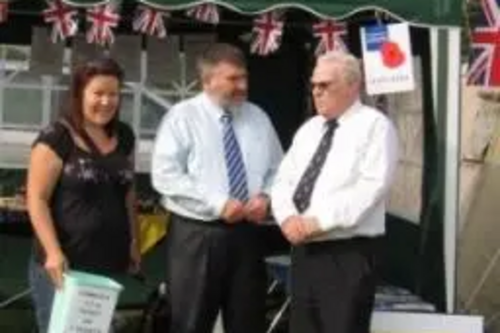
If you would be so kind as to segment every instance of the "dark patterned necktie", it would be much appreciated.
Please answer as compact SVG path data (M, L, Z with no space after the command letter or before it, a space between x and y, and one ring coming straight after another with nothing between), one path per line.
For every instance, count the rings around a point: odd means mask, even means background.
M246 173L241 151L232 124L232 115L226 111L221 118L223 129L223 137L224 153L227 170L230 196L235 199L245 202L249 197L247 183Z
M333 135L338 125L337 120L335 119L327 122L326 124L327 128L313 156L299 182L293 196L293 201L300 214L309 207L311 196L317 179L326 160L326 158L331 147Z

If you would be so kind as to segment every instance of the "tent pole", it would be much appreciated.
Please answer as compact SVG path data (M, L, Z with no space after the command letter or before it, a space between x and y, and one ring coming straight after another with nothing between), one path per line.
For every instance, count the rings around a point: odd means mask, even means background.
M444 234L446 281L446 308L448 313L453 313L456 307L457 263L457 231L459 224L460 163L461 103L460 93L461 89L460 34L460 28L447 28L448 40L448 45L447 64L448 68L447 73L447 94L445 154L445 190L444 213Z
M433 62L436 66L433 75L433 86L436 115L439 131L441 131L439 147L442 177L440 184L445 188L440 192L443 196L443 243L445 282L445 301L447 313L454 313L456 305L456 290L457 234L459 206L459 177L460 155L460 90L461 86L460 43L460 28L431 28L431 41Z
M435 114L438 127L438 143L440 179L439 183L442 187L439 192L442 197L442 207L444 268L445 280L445 304L447 313L453 313L456 309L456 290L457 236L459 205L459 178L460 156L460 105L461 72L460 55L460 28L431 28L431 50L433 69L433 95Z

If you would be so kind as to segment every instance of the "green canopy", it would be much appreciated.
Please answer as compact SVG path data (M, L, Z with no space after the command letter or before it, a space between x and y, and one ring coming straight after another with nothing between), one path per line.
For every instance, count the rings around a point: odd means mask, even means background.
M319 17L346 18L356 12L367 10L377 10L394 16L400 19L420 25L453 26L460 26L462 0L428 0L424 1L408 0L303 0L299 1L261 0L224 0L220 1L200 0L124 0L128 1L135 1L168 10L180 10L204 3L213 3L237 12L245 14L255 14L279 8L295 8L307 11ZM64 0L64 2L75 5L91 5L107 3L107 0Z

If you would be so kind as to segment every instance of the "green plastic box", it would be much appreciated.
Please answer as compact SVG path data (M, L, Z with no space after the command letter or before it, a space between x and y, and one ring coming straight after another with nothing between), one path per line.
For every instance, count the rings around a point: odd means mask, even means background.
M53 301L52 310L48 333L108 333L119 295L123 288L123 286L110 278L103 276L76 271L68 271L64 277L64 285L61 290L57 290Z

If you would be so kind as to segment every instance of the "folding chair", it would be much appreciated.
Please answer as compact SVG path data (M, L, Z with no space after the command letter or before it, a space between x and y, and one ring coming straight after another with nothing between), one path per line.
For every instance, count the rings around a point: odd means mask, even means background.
M31 253L32 246L32 242L31 238L27 237L27 231L30 226L19 223L8 223L4 220L0 222L0 312L7 310L25 311L30 314L28 318L18 325L32 329L34 324L31 299L31 289L28 282L28 259ZM6 326L0 325L5 329Z
M278 256L274 256L266 258L266 263L273 280L268 290L268 294L274 291L278 285L284 285L287 296L277 312L273 317L269 326L266 333L270 333L274 332L279 322L282 318L285 312L288 308L290 304L291 300L290 279L290 269L291 261L289 255L282 255Z
M3 309L8 308L10 305L27 297L31 294L31 288L27 288L15 294L4 300L0 301L0 310Z

